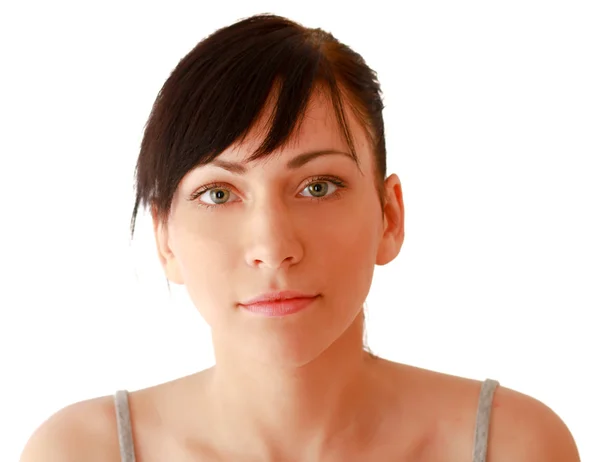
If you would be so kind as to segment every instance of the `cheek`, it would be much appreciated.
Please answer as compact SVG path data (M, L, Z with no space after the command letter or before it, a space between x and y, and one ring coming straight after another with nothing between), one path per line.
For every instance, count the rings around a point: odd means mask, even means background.
M177 237L177 256L188 283L191 278L197 279L202 276L218 275L230 267L234 258L232 246L236 241L235 235L228 236L227 227L220 230L210 230L198 228L193 230L183 230Z
M381 216L373 205L373 201L363 200L348 201L341 205L335 202L319 211L318 216L310 216L306 228L312 230L312 239L324 254L335 254L340 261L350 260L364 261L366 265L373 263L380 238L381 228Z
M317 260L317 265L323 270L319 273L327 275L328 284L355 297L366 295L370 287L374 270L380 237L381 226L379 222L381 218L370 204L365 204L361 207L356 206L338 210L324 217L317 228L313 227L310 250L313 258Z
M176 246L173 250L178 261L186 289L192 301L208 324L212 325L216 320L216 315L212 307L221 307L231 301L231 287L235 285L232 279L239 259L239 255L231 244L236 242L235 236L230 236L222 230L210 229L195 224L194 226L181 227L176 237Z

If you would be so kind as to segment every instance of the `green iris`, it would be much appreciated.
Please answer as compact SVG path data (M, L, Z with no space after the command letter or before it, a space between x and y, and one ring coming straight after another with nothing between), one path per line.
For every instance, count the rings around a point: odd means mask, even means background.
M229 195L230 195L229 191L222 189L215 189L210 191L210 197L213 202L217 204L221 204L225 203L229 199Z
M326 195L328 190L328 184L325 182L317 182L319 183L314 183L308 186L308 191L309 189L310 194L316 197L322 197Z

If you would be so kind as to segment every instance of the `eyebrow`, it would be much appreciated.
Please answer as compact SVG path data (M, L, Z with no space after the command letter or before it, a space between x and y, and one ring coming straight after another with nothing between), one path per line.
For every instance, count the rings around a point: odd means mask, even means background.
M300 154L291 159L287 163L287 169L298 169L314 159L327 155L342 155L347 157L353 161L358 167L358 164L355 158L347 152L330 149L313 151ZM244 163L231 162L218 159L215 159L207 165L213 165L224 169L236 174L240 175L247 172L246 162Z

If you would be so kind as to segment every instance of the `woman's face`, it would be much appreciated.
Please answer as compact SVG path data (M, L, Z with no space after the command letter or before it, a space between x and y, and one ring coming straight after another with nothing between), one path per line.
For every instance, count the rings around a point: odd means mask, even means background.
M396 256L401 246L398 229L390 231L390 219L382 211L375 182L373 154L362 129L347 110L361 169L356 164L339 130L333 110L322 96L314 95L297 137L291 144L265 158L249 163L245 162L263 140L266 117L257 124L263 130L254 130L242 144L226 149L214 162L191 171L183 178L176 192L168 225L164 228L155 222L156 238L160 257L168 277L174 283L184 284L194 304L211 327L216 348L271 363L299 366L312 360L342 336L359 315L370 288L375 264L385 264ZM238 304L262 294L290 289L319 296L305 310L282 317L268 317L249 312ZM401 212L401 193L397 176L386 181L387 191L399 191ZM391 228L403 225L403 219L391 217ZM309 156L305 154L322 151L327 154Z

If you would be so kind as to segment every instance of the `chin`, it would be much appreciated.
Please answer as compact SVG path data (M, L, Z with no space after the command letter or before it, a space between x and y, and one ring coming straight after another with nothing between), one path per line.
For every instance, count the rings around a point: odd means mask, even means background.
M262 337L254 342L254 348L250 349L245 349L244 354L246 358L260 363L266 366L271 366L275 368L285 368L296 369L307 365L311 363L321 356L335 340L327 341L317 341L317 339L308 337L305 334L293 339L289 337L282 338L279 336L274 335L269 338Z
M337 321L333 325L322 319L311 326L305 325L289 325L282 329L266 329L252 334L252 338L245 342L242 353L247 359L278 368L300 368L313 362L328 353L336 354L348 352L353 345L362 350L362 318L358 317L356 313L348 313L348 318L345 322L339 319L340 313L332 317ZM244 335L250 335L246 331Z

